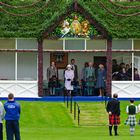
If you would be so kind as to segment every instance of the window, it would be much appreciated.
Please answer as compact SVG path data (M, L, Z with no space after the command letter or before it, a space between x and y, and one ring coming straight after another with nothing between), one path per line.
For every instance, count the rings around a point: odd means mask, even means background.
M35 39L17 39L17 49L26 49L27 50L32 49L36 49L36 51L38 47L37 44L37 40Z
M134 79L135 81L139 81L140 79L139 74L140 76L140 52L136 52L138 53L134 53Z
M27 53L17 53L17 80L24 80L28 81L37 80L37 53L31 53L27 52L29 53L25 52Z
M15 53L13 52L0 52L0 80L15 80Z
M85 48L85 40L81 39L83 40L65 40L65 50L84 50Z
M15 49L15 39L0 39L0 49Z
M116 81L128 81L132 80L132 55L131 51L130 53L126 53L118 52L120 53L114 52L112 58L112 79Z
M112 50L132 50L132 40L113 40L112 43Z
M106 40L87 40L87 50L106 50Z
M63 40L44 40L43 43L43 49L45 50L49 49L47 50L63 50Z

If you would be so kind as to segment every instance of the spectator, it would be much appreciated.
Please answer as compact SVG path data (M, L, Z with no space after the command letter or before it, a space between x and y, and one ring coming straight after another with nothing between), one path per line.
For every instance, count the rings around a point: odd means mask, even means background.
M97 76L96 80L97 78L96 84L96 88L100 89L99 90L99 94L100 92L99 96L103 96L103 94L105 87L106 73L105 68L104 70L104 65L100 64L98 69L97 72Z
M4 108L2 102L0 102L0 140L3 140L3 126L2 121L4 118Z
M117 72L119 71L119 67L117 63L117 61L118 60L114 59L112 61L112 73Z
M48 82L53 76L57 76L55 77L58 78L58 71L55 65L55 62L52 62L50 67L47 68L47 78Z
M55 75L53 76L52 77L49 81L48 85L50 93L50 95L55 95L55 88L59 88L61 85L59 81L56 77Z
M86 69L89 65L88 66L88 62L85 62L84 67L82 70L81 75L81 80L85 81L86 80L85 75Z
M127 74L130 80L132 79L132 64L131 62L129 69L127 70Z
M119 67L119 71L122 71L123 68L126 68L125 63L121 62L123 63L120 63Z
M136 81L140 80L140 77L137 69L135 69L134 72L134 80L138 80Z
M67 65L67 70L65 72L65 87L67 91L67 94L71 94L71 92L73 89L73 84L72 83L74 79L74 70L73 72L72 67L69 63L69 65Z
M5 116L6 124L6 132L7 140L13 140L14 138L15 135L15 140L20 140L20 131L19 126L20 112L21 112L20 108L20 104L15 101L14 98L14 96L11 92L8 96L8 100L4 105L5 110L6 112Z
M129 64L126 64L126 72L129 70L130 66Z
M81 72L81 80L82 88L81 86L82 91L81 89L83 95L86 95L87 91L86 90L86 69L89 65L88 66L88 62L85 62L84 66Z
M75 63L75 59L71 59L71 68L74 72L74 77L73 81L76 83L78 79L78 69L76 64Z
M91 62L89 62L89 66L87 67L85 71L86 85L88 89L88 93L89 95L93 95L93 92L95 84L95 79L96 81L95 76L95 70L93 66L93 63Z
M124 81L129 80L129 78L126 72L126 69L124 68L123 67L121 71L120 71L118 75L119 79L119 80Z

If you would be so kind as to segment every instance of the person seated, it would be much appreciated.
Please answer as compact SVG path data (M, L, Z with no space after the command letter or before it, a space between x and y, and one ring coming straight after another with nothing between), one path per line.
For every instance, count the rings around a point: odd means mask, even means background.
M48 88L49 86L50 95L55 95L55 88L60 88L61 86L61 85L58 79L54 74L52 77L52 78L49 79Z
M127 75L126 70L127 69L123 68L122 69L119 73L118 75L119 79L119 80L124 81L125 81L129 80L129 76Z

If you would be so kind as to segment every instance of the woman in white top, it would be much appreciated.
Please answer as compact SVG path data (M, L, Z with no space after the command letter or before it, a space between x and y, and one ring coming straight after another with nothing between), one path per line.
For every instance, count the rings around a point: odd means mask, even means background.
M73 88L72 82L74 78L74 71L72 69L71 65L67 65L67 70L65 72L65 86L66 90L70 92L71 90L72 92Z

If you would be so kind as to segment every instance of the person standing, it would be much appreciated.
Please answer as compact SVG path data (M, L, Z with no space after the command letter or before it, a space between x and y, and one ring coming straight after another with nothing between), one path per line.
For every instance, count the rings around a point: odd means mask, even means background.
M71 68L74 72L74 77L73 81L76 83L77 83L78 77L78 69L76 64L75 63L75 59L71 59Z
M128 118L126 122L126 125L130 125L130 135L134 135L135 128L136 122L136 114L138 113L138 109L137 106L134 105L134 99L130 99L130 106L129 104L126 108L126 113L128 114Z
M20 104L15 101L14 98L14 96L11 92L8 96L8 100L4 105L5 112L6 112L5 116L6 124L6 132L7 140L13 140L14 138L15 135L15 140L20 140L20 133L19 122L21 109L20 108Z
M47 78L48 82L54 75L57 79L58 77L58 71L55 65L55 62L51 62L51 66L47 68Z
M114 126L115 137L116 136L118 135L117 128L118 130L118 126L120 123L120 103L117 98L118 98L118 95L116 93L113 95L113 99L110 100L107 105L107 108L106 108L109 115L109 133L111 137L112 135L112 127Z
M89 65L88 66L88 62L85 62L83 69L82 67L81 76L81 80L83 81L87 80L86 79L85 75L86 69Z
M67 91L67 94L70 94L73 89L73 84L72 83L74 79L74 71L72 69L71 65L67 65L67 70L65 72L65 87Z
M93 63L91 62L89 62L89 66L85 69L85 71L86 84L88 91L88 95L92 95L93 93L94 88L95 84L95 68L94 70Z
M4 118L4 108L2 102L0 102L0 140L3 140L3 125L2 121Z
M81 76L81 84L82 86L81 87L82 95L86 95L87 92L86 87L86 76L85 72L86 74L86 69L88 66L88 62L85 62L83 69L82 67Z
M103 94L105 87L106 73L105 68L104 70L104 65L102 64L100 64L98 70L97 71L97 75L95 76L97 76L96 80L97 78L96 84L96 88L99 89L99 96L103 96Z
M55 62L52 62L50 67L47 68L47 78L49 85L50 85L53 85L52 83L53 83L54 76L57 80L58 78L58 71L55 65ZM53 86L50 87L50 86L49 87L50 96L51 95L55 95L55 87Z

